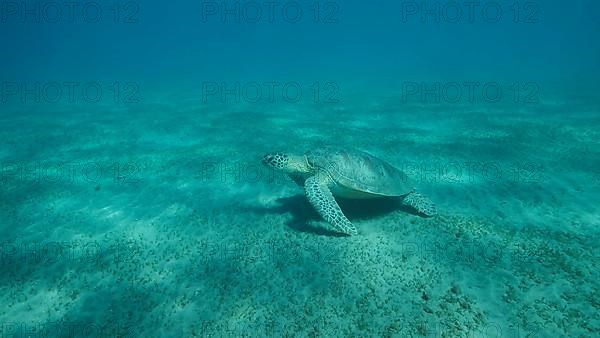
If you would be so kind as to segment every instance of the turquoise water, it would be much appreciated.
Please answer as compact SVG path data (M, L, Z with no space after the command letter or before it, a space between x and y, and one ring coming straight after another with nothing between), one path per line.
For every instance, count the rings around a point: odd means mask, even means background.
M600 219L597 205L600 193L600 128L598 23L596 2L480 2L471 13L468 5L454 2L278 2L272 5L253 2L174 2L168 5L149 2L74 2L72 15L65 4L50 2L2 2L0 22L2 40L0 122L0 337L595 337L600 331ZM261 165L262 155L274 151L298 154L326 145L365 151L390 163L408 176L408 184L436 203L438 215L426 218L398 203L398 199L338 200L339 205L359 234L345 237L320 217L290 177Z

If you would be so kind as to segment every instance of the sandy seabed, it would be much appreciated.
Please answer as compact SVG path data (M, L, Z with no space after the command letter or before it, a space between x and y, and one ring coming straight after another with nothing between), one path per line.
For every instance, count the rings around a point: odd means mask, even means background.
M372 103L340 104L317 109L311 105L251 105L225 110L188 101L184 104L154 103L114 108L98 106L84 112L53 106L54 110L3 117L0 127L2 172L1 193L0 331L3 336L102 336L185 337L204 336L375 337L439 336L444 337L590 337L600 332L600 267L598 199L600 188L600 133L597 107L538 104L511 111L499 105L407 106L389 99L374 99ZM324 144L362 149L403 169L422 193L436 202L440 215L424 219L398 207L393 201L340 201L341 206L359 230L359 236L340 237L311 209L300 188L290 180L259 165L262 154L271 151L302 152Z

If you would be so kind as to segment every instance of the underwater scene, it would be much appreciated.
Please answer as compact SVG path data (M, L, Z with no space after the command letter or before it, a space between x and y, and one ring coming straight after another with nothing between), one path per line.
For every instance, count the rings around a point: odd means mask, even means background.
M0 1L0 337L600 337L600 31L600 2L588 0L396 1L389 0L193 1L29 1Z

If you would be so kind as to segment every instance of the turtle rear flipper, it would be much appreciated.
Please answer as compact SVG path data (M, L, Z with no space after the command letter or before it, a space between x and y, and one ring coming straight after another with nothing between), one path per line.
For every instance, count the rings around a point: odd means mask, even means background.
M311 176L305 182L305 190L308 200L318 213L329 223L334 226L342 232L349 235L356 235L357 231L353 224L346 218L333 196L325 180L320 180L315 176Z
M420 213L426 216L433 216L437 214L435 204L431 200L426 197L415 191L410 192L402 201L403 204L409 206L413 208Z

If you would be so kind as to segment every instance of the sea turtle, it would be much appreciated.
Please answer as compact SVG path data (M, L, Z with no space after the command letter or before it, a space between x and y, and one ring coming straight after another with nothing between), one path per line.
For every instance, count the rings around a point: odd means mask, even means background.
M325 220L342 232L349 235L357 234L357 230L342 212L334 197L359 199L385 197L402 197L402 203L411 207L425 216L432 216L436 213L434 204L427 198L408 185L408 178L406 174L386 162L367 153L357 150L324 147L309 151L302 155L275 153L264 155L262 162L268 166L286 173L298 184L304 187L306 195L310 203Z

